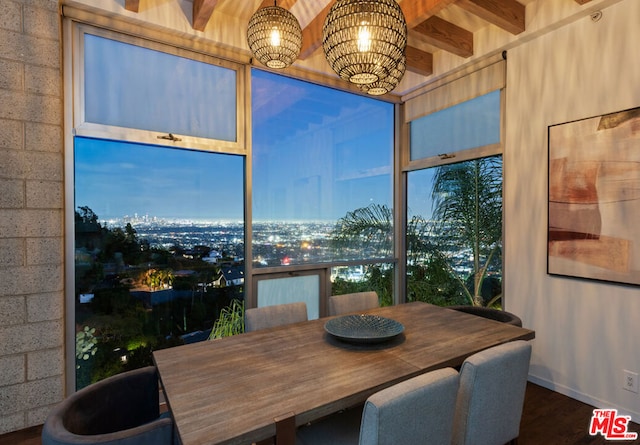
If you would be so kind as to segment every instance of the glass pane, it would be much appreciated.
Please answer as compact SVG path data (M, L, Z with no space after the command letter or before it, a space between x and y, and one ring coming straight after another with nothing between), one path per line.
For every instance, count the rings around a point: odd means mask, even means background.
M393 289L395 266L393 263L376 263L363 265L339 266L331 267L331 280L332 286L331 295L339 295L358 292L369 291L375 291L378 295L381 306L389 306L393 304Z
M90 383L122 371L151 364L151 352L156 349L207 339L222 310L235 300L242 301L244 292L244 228L243 199L244 157L238 156L83 138L75 138L75 263L77 388L81 388Z
M320 279L319 275L308 275L302 276L258 280L257 284L257 295L258 307L299 302L305 302L307 306L307 315L310 320L319 318L320 284Z
M236 71L229 69L88 34L84 35L85 121L94 123L229 141L236 141Z
M502 291L502 156L496 156L410 172L408 176L408 222L406 231L407 241L407 301L419 300L441 305L468 304L487 306L499 305Z
M419 159L497 143L500 143L500 90L490 93L423 117L410 123L410 135L411 141L410 156L411 160Z
M394 122L393 105L377 100L327 88L258 70L252 70L253 173L253 253L256 267L392 256L392 179Z

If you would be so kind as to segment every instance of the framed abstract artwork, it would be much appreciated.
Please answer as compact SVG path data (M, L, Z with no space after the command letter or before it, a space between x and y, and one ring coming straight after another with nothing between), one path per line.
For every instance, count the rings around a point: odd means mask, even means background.
M549 168L548 192L548 274L560 275L635 285L640 285L640 107L618 112L551 126L548 127Z

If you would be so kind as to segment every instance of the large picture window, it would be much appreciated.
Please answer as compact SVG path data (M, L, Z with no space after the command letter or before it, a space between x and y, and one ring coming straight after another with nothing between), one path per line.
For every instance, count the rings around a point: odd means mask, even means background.
M388 103L260 71L255 69L252 74L253 194L253 256L256 267L309 264L326 262L391 257L393 225L391 216L393 177L393 105Z
M382 304L389 304L392 300L392 286L394 270L393 213L393 178L394 110L393 104L253 69L252 74L252 134L253 206L252 231L253 267L258 274L267 269L274 272L274 280L285 269L318 266L320 277L330 276L331 284L330 294L369 290L377 290ZM266 301L257 287L256 305ZM318 301L309 302L311 307L317 307Z
M82 25L74 27L74 86L73 143L67 152L73 186L69 191L67 221L73 229L73 243L67 247L73 254L73 279L68 281L69 334L75 337L75 355L71 355L76 380L67 384L79 388L119 372L151 364L153 350L208 339L217 320L243 304L245 273L245 170L243 72L238 65L179 49Z
M80 387L121 371L151 364L151 352L156 349L207 339L221 310L235 299L243 300L244 248L243 181L244 159L238 156L77 137L75 143L75 307L77 376L76 385Z
M441 305L460 305L493 306L501 304L502 287L502 156L494 156L409 172L408 177L407 270L407 301L425 301Z

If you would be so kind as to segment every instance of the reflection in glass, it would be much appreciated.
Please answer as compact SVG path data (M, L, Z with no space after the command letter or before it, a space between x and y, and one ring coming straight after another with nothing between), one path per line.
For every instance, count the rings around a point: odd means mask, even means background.
M395 263L374 263L370 264L333 266L331 269L331 295L339 295L367 291L374 291L377 293L381 306L388 306L393 304L393 288L395 268Z
M358 218L364 223L371 212L384 218L392 203L393 129L393 104L300 81L254 69L252 73L253 177L253 255L256 267L315 263L339 260L388 257L392 252L392 221L382 221L384 233L379 237L384 243L362 243L368 234L354 224L340 224L341 218L350 223ZM335 243L337 237L341 237L340 246ZM345 241L351 236L349 246Z

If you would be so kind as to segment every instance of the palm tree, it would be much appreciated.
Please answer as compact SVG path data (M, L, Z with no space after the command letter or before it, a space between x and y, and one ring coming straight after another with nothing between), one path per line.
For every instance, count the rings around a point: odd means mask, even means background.
M425 300L440 305L458 304L461 298L476 306L491 306L501 298L501 291L493 292L487 299L482 291L488 272L493 269L501 270L502 222L502 160L500 156L490 157L437 167L432 186L432 218L430 222L421 216L414 216L408 221L406 229L407 257L408 271L407 300ZM367 207L354 210L338 221L332 233L335 248L355 248L377 258L392 255L393 211L385 205L373 204ZM472 270L469 276L462 275L456 267L456 258L467 252L472 259Z
M337 221L332 234L333 245L337 250L355 248L361 252L365 250L370 257L385 257L393 254L393 219L392 210L384 205L372 204L367 207L357 209L348 213Z
M453 255L469 251L472 261L471 284L467 286L467 279L458 273L453 274L460 283L470 303L474 305L491 305L501 298L501 293L485 302L482 293L482 285L491 267L501 268L502 224L502 160L501 155L437 167L432 190L433 216L433 239L437 239L438 250L450 260L445 263L453 271Z

